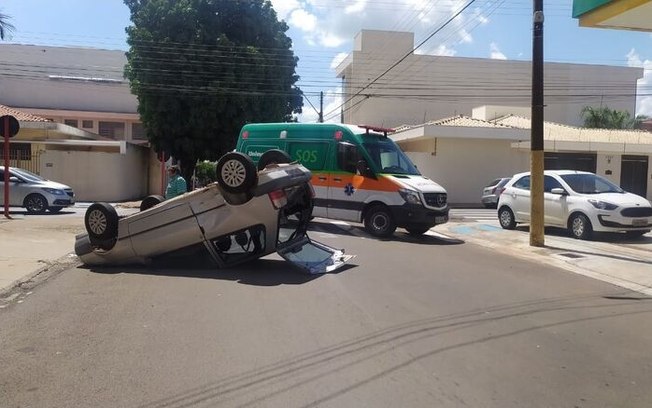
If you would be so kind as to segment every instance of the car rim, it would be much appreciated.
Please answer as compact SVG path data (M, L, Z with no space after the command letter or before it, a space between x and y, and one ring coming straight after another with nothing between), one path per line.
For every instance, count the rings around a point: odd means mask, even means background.
M103 234L107 227L107 219L105 215L99 210L94 211L90 212L88 220L89 227L90 231L97 235Z
M27 204L27 208L35 212L38 212L43 210L44 209L44 205L43 200L37 197L33 197L28 200Z
M221 172L222 178L227 185L231 187L237 187L243 184L246 176L246 170L244 166L240 161L236 160L228 160L224 165Z
M507 226L510 225L511 221L511 216L509 212L507 211L502 211L500 215L500 219L501 223L503 226Z
M388 223L388 220L385 214L376 214L372 219L372 225L375 230L379 232L380 232L384 231L387 227Z
M578 217L573 220L573 222L572 226L574 235L579 237L583 235L584 231L584 223L582 219Z

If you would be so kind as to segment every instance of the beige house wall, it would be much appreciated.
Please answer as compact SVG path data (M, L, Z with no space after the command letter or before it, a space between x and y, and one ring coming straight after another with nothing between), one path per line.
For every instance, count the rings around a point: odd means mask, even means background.
M114 148L75 150L54 149L47 147L40 156L40 173L43 177L57 181L71 186L75 193L77 201L127 201L140 199L147 195L148 183L148 164L147 157L149 153L149 149L125 143L122 150Z

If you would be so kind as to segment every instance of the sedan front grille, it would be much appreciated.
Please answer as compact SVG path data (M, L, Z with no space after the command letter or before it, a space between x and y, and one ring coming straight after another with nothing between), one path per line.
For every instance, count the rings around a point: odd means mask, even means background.
M437 208L441 208L447 205L447 193L423 193L426 205Z
M631 208L626 208L621 211L621 215L625 217L645 217L652 216L652 207L629 207Z

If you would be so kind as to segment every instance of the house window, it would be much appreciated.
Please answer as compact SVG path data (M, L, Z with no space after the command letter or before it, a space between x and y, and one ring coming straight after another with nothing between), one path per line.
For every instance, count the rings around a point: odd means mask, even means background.
M10 148L9 155L11 160L31 160L31 144L19 143L11 143Z
M82 127L86 129L92 129L93 127L93 121L91 120L83 120L82 123Z
M102 136L107 137L118 140L125 140L125 124L122 122L107 122L99 121L99 131L98 133Z
M135 140L147 140L145 129L142 123L133 123L132 126L132 139Z
M76 127L77 129L78 125L78 120L74 119L65 119L64 122L64 124L69 126Z

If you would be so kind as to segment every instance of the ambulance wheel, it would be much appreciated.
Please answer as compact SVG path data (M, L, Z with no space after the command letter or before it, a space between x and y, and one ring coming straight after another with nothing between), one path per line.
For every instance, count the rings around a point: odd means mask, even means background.
M424 234L431 229L430 228L429 226L415 226L413 227L406 227L407 232L411 235L415 236L419 236Z
M371 234L378 237L387 237L392 235L396 229L396 224L390 211L385 205L374 205L365 212L364 221L365 229Z
M90 239L92 243L99 242L105 242L113 239L117 237L119 217L114 207L107 203L101 202L90 205L85 214L85 226Z
M291 163L291 157L284 151L276 149L272 149L267 151L263 153L258 162L258 170L260 171L264 169L270 164L274 164Z
M234 194L247 192L257 184L258 178L257 168L250 157L244 154L237 152L230 152L220 158L216 166L216 177L219 184L226 192Z
M161 203L165 200L163 196L157 195L150 195L143 199L140 205L140 211L144 211L157 205Z

